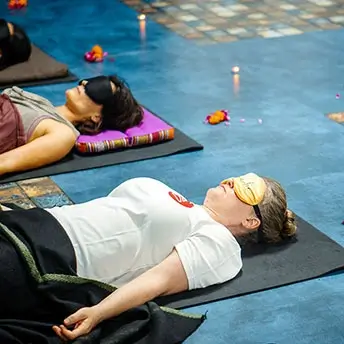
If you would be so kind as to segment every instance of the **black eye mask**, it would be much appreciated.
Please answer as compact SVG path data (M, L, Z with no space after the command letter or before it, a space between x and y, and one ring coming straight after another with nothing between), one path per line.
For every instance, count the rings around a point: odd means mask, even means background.
M89 98L93 100L96 104L101 105L106 105L111 104L114 98L114 94L111 86L111 82L109 78L105 76L100 76L92 78L81 80L78 85L83 85L85 88L85 92ZM88 81L84 86L83 81Z

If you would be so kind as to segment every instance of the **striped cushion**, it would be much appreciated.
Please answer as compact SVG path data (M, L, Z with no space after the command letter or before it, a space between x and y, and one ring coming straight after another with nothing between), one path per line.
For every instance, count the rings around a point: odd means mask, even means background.
M115 131L105 131L98 134L90 136L88 135L80 135L75 145L76 149L81 153L97 153L116 150L126 148L128 148L157 143L174 139L174 128L166 123L143 107L144 114L142 123L138 126L129 129L125 132Z

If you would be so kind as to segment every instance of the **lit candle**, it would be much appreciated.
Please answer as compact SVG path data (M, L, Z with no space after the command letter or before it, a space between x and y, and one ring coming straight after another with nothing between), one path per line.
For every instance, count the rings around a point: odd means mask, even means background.
M146 15L144 14L140 14L138 17L139 20L142 21L146 19Z
M238 74L240 70L241 69L237 66L233 66L235 67L232 67L232 73L234 74Z
M233 77L233 87L234 95L237 96L239 92L240 84L240 78L239 74L234 74Z
M140 20L139 24L140 34L141 42L145 42L146 38L146 21L144 20Z

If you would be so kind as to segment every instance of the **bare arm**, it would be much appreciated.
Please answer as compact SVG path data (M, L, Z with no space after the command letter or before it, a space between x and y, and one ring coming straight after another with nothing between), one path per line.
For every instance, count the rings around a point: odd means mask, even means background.
M18 172L36 168L58 161L68 154L75 144L76 138L71 129L64 124L51 120L46 120L45 127L43 135L22 146L0 155L0 175L10 173Z
M159 296L173 294L183 291L188 289L188 282L187 277L180 259L176 250L173 250L171 254L160 264L144 273L132 281L120 288L102 301L97 306L100 316L101 321L118 315L130 309L141 305Z
M68 326L76 325L73 330L68 330L64 325L52 327L56 333L64 340L72 340L91 331L94 327L102 321L117 316L126 311L135 307L140 306L147 302L152 300L159 296L173 294L183 291L188 289L188 280L181 261L176 250L173 250L171 254L160 264L144 273L124 286L118 289L94 307L82 309L65 319L64 324Z

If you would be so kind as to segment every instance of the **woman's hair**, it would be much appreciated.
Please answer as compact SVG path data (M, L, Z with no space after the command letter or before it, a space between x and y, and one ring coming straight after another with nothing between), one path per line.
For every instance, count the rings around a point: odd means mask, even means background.
M263 238L264 242L269 243L274 243L274 244L289 240L295 236L297 227L294 213L287 208L287 201L285 192L282 186L276 181L270 178L264 177L264 180L267 186L266 192L263 201L258 205L261 213L263 227L262 225Z
M280 244L286 242L288 242L296 236L297 225L295 220L295 216L293 212L287 208L287 201L285 192L280 183L270 178L264 177L263 178L267 186L264 197L261 203L258 205L259 207L262 219L262 225L261 229L262 233L262 242L268 244ZM258 239L257 233L255 231L239 239L239 241L242 246L249 244L257 243Z
M16 63L21 63L26 61L30 58L32 50L31 42L28 36L24 30L18 25L13 23L11 23L13 27L13 34L10 39L11 61L13 64Z
M0 66L0 70L4 69L15 64L27 61L31 55L31 48L32 48L30 39L22 28L16 24L7 22L4 19L0 19L0 47L1 51ZM11 34L10 26L13 30L13 34Z
M143 116L143 110L142 108L132 94L128 85L117 76L113 75L108 78L116 85L116 90L114 93L112 102L103 106L102 113L102 119L98 124L90 120L77 126L77 128L81 133L88 134L96 134L103 130L117 130L123 132L130 128L138 125L142 122Z

